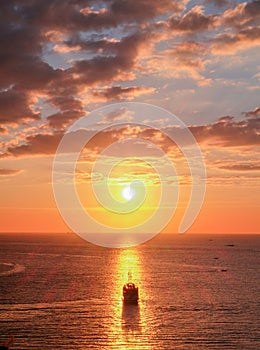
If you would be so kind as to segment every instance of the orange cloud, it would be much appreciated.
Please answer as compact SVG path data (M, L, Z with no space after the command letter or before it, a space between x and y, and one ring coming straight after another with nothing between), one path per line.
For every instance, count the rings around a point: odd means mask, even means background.
M10 176L15 175L21 172L21 170L13 169L8 169L0 168L0 176Z
M222 19L223 24L226 25L234 27L240 27L246 25L251 25L259 23L260 15L260 5L259 1L253 1L248 3L246 2L241 3L236 6L236 7L228 9L224 12Z
M166 76L175 78L179 79L188 77L196 80L198 85L210 85L210 79L203 76L203 72L206 67L206 63L209 61L205 57L209 51L206 45L192 41L184 41L168 49L163 51L162 54L155 58L152 58L149 62L150 67L150 71L156 71L162 76Z
M260 171L260 165L255 163L256 162L247 162L247 163L229 164L223 165L219 167L222 169L230 170L243 171Z
M186 14L182 17L176 17L174 16L170 18L169 22L169 26L173 31L191 33L201 32L211 30L215 28L218 24L218 17L215 15L205 15L203 11L203 6L195 6Z
M0 127L0 134L7 134L8 133L8 129L4 127Z

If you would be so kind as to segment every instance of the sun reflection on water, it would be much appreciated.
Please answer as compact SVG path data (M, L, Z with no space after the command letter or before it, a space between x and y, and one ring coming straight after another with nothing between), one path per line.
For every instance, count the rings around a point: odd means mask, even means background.
M112 307L113 317L114 322L111 326L111 330L114 335L116 335L116 342L112 346L120 346L120 349L139 349L143 344L147 328L146 302L147 298L145 289L143 287L144 272L140 255L138 249L130 248L121 250L119 252L115 266L113 293L112 299L115 303ZM125 305L122 300L122 289L124 284L131 281L139 287L139 301L137 305ZM145 349L150 349L150 346L146 344Z

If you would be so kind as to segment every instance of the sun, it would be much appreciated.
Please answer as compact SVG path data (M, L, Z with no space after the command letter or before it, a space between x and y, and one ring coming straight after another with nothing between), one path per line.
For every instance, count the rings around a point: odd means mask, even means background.
M121 192L123 198L127 201L130 201L135 195L135 189L129 185L125 186L122 190L122 194Z

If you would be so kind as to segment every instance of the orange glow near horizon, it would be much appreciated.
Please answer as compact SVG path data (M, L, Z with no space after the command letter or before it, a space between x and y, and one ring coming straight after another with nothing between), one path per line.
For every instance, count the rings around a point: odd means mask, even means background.
M0 199L1 205L0 217L1 223L1 232L67 232L71 229L65 224L56 206L53 195L50 174L52 158L30 158L23 164L28 164L29 178L26 171L1 182L1 191L2 195ZM214 185L212 176L210 176L204 203L199 216L188 232L193 233L259 233L260 222L259 211L259 187L255 181L248 180L238 186L236 176L228 178L228 182L221 185ZM99 208L89 182L77 181L77 187L82 203L93 217L105 223L124 227L131 223L138 223L151 215L158 204L160 186L154 186L148 181L149 196L142 209L136 217L129 217L128 223L125 215L107 213L104 217L104 209ZM189 187L180 184L180 198L176 212L169 224L164 228L163 232L170 233L177 232L180 221L183 216L189 196ZM115 193L117 200L122 194L122 188L118 187ZM30 182L33 177L38 178L38 182ZM46 171L40 171L41 166ZM121 196L122 201L126 200ZM34 167L35 162L38 166Z
M231 201L234 188L225 187L225 195L228 199L222 205L220 202L214 203L213 199L216 199L216 191L219 195L220 189L208 188L205 201L200 213L195 222L187 232L188 233L259 233L260 222L259 211L260 207L258 201L252 202L251 196L248 198L244 197L243 202L239 203L235 201ZM8 207L2 208L0 212L1 228L1 232L51 232L49 233L69 232L70 228L65 224L58 210L54 205L53 201L50 201L50 208L26 208ZM185 209L184 203L181 203L171 221L162 232L169 233L173 233L177 232L178 226ZM24 205L26 205L26 197L25 197ZM96 210L93 208L91 214ZM100 214L96 213L97 218Z

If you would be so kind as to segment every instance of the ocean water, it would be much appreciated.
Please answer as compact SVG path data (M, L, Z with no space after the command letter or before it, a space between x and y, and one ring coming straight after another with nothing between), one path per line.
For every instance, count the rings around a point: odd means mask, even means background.
M94 246L71 234L58 235L30 234L0 234L0 344L7 340L10 334L14 335L13 349L175 349L188 350L221 349L260 350L259 317L260 304L259 261L260 235L161 235L145 244L132 249L110 249ZM131 272L133 281L139 286L139 305L122 305L122 286L128 279L128 272Z

